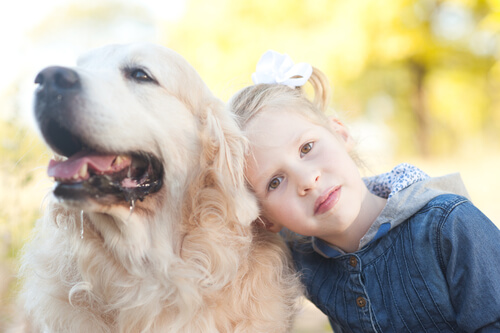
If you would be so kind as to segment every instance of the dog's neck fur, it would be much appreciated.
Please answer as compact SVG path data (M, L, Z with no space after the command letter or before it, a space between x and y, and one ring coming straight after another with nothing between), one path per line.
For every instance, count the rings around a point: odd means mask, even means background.
M80 238L79 211L68 212L56 203L51 208L50 220L59 223L41 223L36 227L41 229L31 246L37 248L24 264L23 271L28 287L25 297L32 300L28 305L31 315L51 327L78 327L78 331L107 332L132 332L145 331L178 332L185 331L187 326L198 327L200 331L210 331L218 325L231 325L219 318L220 323L206 322L207 318L215 318L208 314L223 305L228 307L227 291L233 290L235 300L240 297L239 293L244 291L240 285L242 277L256 268L256 264L249 261L252 255L251 228L229 231L226 226L211 226L204 223L183 238L182 259L166 246L155 247L156 241L152 240L149 248L139 263L129 264L137 259L119 255L119 246L111 241L103 242L101 235L86 222L84 238ZM264 259L278 262L267 264L271 269L283 260L282 255L275 251L278 256ZM48 235L61 245L53 249L42 240ZM220 247L221 243L227 249L216 257L210 247ZM56 307L46 302L55 298L61 300ZM29 275L44 272L42 278L31 279ZM265 278L273 280L273 272L264 272ZM100 223L114 223L99 215ZM234 327L229 326L220 331L233 331ZM273 287L259 292L273 293ZM292 287L296 282L283 280ZM141 267L131 270L129 265ZM236 286L231 287L233 281L238 281ZM86 219L96 216L90 213ZM295 292L294 288L289 288L289 292ZM240 233L245 229L249 234ZM65 248L65 253L57 252ZM278 304L284 300L275 300Z

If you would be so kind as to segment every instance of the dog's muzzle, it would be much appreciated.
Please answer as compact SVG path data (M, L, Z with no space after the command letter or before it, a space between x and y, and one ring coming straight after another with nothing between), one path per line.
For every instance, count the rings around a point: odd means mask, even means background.
M69 68L61 67L48 67L40 72L36 77L35 81L38 85L35 94L35 116L43 137L52 150L62 157L50 162L48 171L49 175L55 179L54 195L60 199L75 202L91 198L104 204L112 204L123 201L128 202L144 199L147 195L158 191L162 187L163 166L159 159L150 153L142 152L118 152L106 151L90 144L78 130L79 123L76 118L77 112L85 112L85 100L83 96L81 80L77 72Z

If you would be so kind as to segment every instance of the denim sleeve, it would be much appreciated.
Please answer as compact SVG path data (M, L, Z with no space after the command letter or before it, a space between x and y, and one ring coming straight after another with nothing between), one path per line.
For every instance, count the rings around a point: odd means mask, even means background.
M456 201L451 209L441 222L437 231L438 239L438 249L440 264L447 278L451 300L456 313L457 324L464 330L468 332L491 332L500 330L500 230L481 212L470 202L464 198Z

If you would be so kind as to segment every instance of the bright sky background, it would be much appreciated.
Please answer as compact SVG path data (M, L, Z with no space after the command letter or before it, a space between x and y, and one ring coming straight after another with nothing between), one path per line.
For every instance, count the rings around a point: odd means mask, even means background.
M88 48L89 40L84 38L80 40L74 34L48 44L35 43L29 36L40 23L62 6L74 3L89 5L102 2L98 0L18 0L14 1L0 1L0 43L1 47L0 58L2 66L2 74L0 78L0 95L8 89L12 89L12 83L21 80L19 102L23 115L29 113L31 108L31 97L35 86L33 82L37 72L46 66L55 64L66 65L72 65L80 53ZM146 8L150 13L153 20L150 27L146 29L137 28L133 25L116 27L121 31L109 31L105 34L94 34L95 38L92 42L103 44L118 42L131 42L135 40L156 41L160 21L170 21L180 19L185 9L185 0L122 0L121 4L132 4ZM6 110L0 110L0 117L7 117Z

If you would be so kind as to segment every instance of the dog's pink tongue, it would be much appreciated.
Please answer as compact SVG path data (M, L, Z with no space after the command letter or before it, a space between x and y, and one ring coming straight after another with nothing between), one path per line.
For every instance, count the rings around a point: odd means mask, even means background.
M48 173L49 177L62 178L64 179L71 178L75 175L77 175L84 164L88 164L88 168L103 173L111 168L111 166L117 155L101 155L85 152L80 152L63 161L50 160L48 168Z

